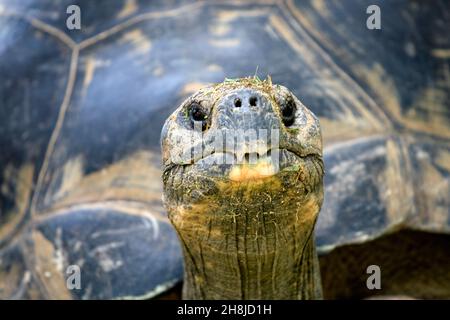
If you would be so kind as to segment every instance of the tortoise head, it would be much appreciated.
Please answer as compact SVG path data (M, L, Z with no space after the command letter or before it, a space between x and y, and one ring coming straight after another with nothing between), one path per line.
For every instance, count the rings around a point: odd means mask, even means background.
M270 79L263 81L249 78L225 82L202 89L183 102L167 120L162 131L164 199L170 218L178 233L185 250L186 269L191 265L205 264L202 274L193 271L194 276L186 275L187 296L199 298L295 298L299 297L295 290L286 290L284 286L292 287L298 277L294 267L301 250L313 241L311 235L323 198L322 178L323 172L321 131L317 118L285 87L271 84ZM265 293L257 293L252 289L242 291L231 289L225 294L219 282L201 290L194 290L192 283L201 283L212 277L218 270L230 280L236 278L233 270L223 267L229 256L238 256L245 252L247 258L237 259L238 263L245 263L248 272L261 267L256 261L261 258L273 259L274 252L291 248L291 254L280 258L280 274L284 268L293 268L293 272L280 276L276 285ZM249 279L249 288L256 283L257 279ZM198 254L203 262L196 262Z

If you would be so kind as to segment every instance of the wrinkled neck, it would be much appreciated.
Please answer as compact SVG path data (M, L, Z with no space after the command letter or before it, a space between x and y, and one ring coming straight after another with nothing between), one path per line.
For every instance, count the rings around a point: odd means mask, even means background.
M183 291L183 298L188 299L318 299L322 298L318 260L316 255L313 234L313 226L307 226L293 214L260 214L248 212L231 215L229 219L220 219L210 218L192 226L186 220L183 226L176 226L180 238L182 243L185 261L185 279ZM203 224L203 228L198 227Z
M185 262L185 281L183 289L183 299L318 299L322 298L320 278L317 259L311 239L301 253L294 256L287 252L285 247L279 247L276 252L268 253L262 253L258 255L250 255L243 253L232 253L225 255L214 252L203 251L198 255L192 255L188 253ZM205 259L216 259L222 263L213 269L207 268Z

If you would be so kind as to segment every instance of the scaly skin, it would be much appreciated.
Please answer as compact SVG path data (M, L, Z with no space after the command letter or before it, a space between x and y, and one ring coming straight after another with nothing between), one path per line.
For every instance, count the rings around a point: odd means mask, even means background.
M318 121L310 111L284 87L271 84L270 79L263 81L247 78L226 82L200 90L181 105L167 121L162 132L164 199L170 218L182 243L185 265L185 280L182 298L189 299L318 299L322 296L317 256L315 252L313 230L323 199L323 170L321 133ZM249 152L248 144L243 143L212 152L210 147L218 133L230 134L239 129L253 129L279 129L279 139L271 138L265 146L257 144L258 161L229 164L219 164L206 161L222 157L239 157ZM191 108L200 106L205 116L202 121L203 133L194 132ZM281 111L289 101L295 103L295 121L288 121ZM203 146L203 153L192 156L190 151L199 146ZM262 137L248 136L247 142L258 142ZM192 134L192 138L180 142L180 137ZM258 102L253 107L250 100L255 97ZM276 169L274 158L279 160L279 170ZM236 96L242 103L237 107ZM265 156L270 149L272 157Z

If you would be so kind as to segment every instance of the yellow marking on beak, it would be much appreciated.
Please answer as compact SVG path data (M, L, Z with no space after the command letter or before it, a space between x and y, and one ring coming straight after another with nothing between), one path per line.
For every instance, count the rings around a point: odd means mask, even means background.
M233 167L229 175L230 180L235 181L239 181L254 180L269 177L275 175L275 169L271 162L263 161L256 164L249 164L237 165Z

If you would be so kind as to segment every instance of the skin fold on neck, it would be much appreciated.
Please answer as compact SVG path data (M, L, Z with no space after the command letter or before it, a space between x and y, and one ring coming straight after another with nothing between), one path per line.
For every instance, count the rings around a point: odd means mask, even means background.
M314 244L313 229L321 201L322 193L321 189L304 196L294 190L283 190L282 184L276 177L255 182L222 186L219 193L193 205L172 207L170 218L176 229L182 244L185 264L185 281L183 291L183 298L188 299L318 299L322 297L318 262Z

